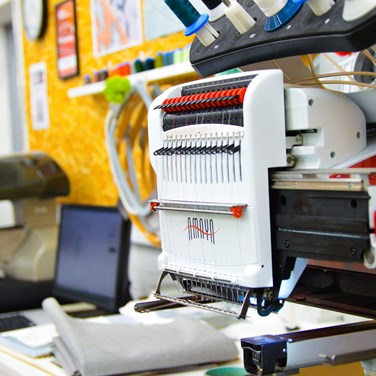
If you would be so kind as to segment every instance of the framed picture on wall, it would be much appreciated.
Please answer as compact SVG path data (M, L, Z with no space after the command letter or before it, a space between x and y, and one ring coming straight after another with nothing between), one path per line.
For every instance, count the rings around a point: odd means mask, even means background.
M142 43L142 23L141 0L91 0L92 32L94 56L98 57L131 47Z
M57 65L58 77L61 79L65 79L79 75L79 66L78 51L77 34L76 21L75 4L75 0L65 0L55 6L56 37L57 49Z

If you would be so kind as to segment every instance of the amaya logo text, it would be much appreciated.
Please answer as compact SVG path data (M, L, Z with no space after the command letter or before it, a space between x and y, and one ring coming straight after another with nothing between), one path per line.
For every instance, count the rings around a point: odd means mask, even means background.
M187 227L183 230L188 232L188 240L190 241L196 239L201 239L209 241L213 244L215 244L215 236L216 232L214 228L214 223L212 219L195 218L187 217Z

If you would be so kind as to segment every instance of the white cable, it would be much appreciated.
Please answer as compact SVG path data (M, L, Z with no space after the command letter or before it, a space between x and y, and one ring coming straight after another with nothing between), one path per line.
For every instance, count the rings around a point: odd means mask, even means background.
M115 182L118 188L120 199L127 211L132 214L136 214L135 210L129 201L128 196L130 196L130 192L125 193L123 189L120 189L121 182L122 178L119 175L117 167L118 161L117 151L114 151L113 132L113 127L112 125L116 118L113 108L112 110L111 108L107 115L105 122L105 132L107 148L109 156L110 166L111 171Z
M141 202L139 198L132 190L128 184L127 179L121 166L116 148L115 146L116 142L115 134L117 126L117 122L121 112L122 107L118 107L110 110L106 118L105 125L106 142L109 155L110 166L113 177L118 189L120 199L127 211L131 214L141 216L145 216L150 214L149 204Z

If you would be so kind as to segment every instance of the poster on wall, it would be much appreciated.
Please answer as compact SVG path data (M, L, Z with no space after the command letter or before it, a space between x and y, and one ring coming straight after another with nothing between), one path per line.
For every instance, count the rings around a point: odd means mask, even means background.
M112 53L142 43L142 17L140 0L91 0L92 27L94 55L97 57Z
M46 62L41 62L30 65L29 69L30 79L30 105L31 109L32 129L37 130L49 129L49 111L48 102L46 66Z
M183 30L185 27L165 3L164 0L144 0L144 25L145 39L150 40L154 39ZM207 13L208 9L203 4L200 0L191 0L192 5L201 13Z
M77 43L75 7L74 0L66 0L56 5L55 10L57 53L57 62L58 76L60 79L64 79L76 76L79 74L78 52Z

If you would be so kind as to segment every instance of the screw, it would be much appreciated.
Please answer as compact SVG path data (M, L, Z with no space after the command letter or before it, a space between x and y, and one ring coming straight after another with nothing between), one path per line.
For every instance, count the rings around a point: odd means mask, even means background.
M286 240L284 244L285 246L285 248L289 248L290 244L288 240Z
M355 256L356 254L357 253L355 248L353 246L352 249L351 247L349 251L352 256Z

